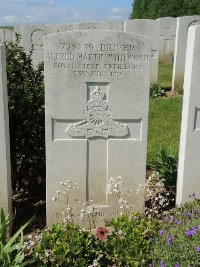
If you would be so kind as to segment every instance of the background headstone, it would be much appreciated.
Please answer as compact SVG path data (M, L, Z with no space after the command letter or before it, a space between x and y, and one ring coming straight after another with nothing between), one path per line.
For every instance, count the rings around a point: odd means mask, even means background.
M0 210L3 206L5 213L13 211L12 210L12 198L11 177L10 154L10 149L9 126L8 106L7 91L7 87L6 66L6 62L5 47L0 45Z
M123 176L126 187L132 191L128 198L130 204L137 210L142 210L144 202L143 194L139 195L136 192L140 183L144 185L146 172L146 157L149 91L150 83L150 42L144 36L114 31L97 31L75 31L55 34L44 37L44 59L45 74L46 140L47 188L47 225L51 224L61 220L62 203L55 203L51 200L59 186L60 181L70 180L78 183L79 189L76 197L83 203L92 199L98 207L98 214L100 218L109 218L116 215L120 211L116 201L106 195L108 181L109 177Z
M13 31L8 29L0 29L0 44L1 44L7 41L12 41L13 39Z
M100 22L90 21L92 22L87 22L77 23L73 24L73 30L109 30L124 31L124 22L122 21L110 21Z
M160 23L160 39L159 56L159 60L166 61L173 61L173 57L175 49L175 40L176 34L177 18L169 17L163 17L156 20Z
M33 46L33 51L32 58L33 64L35 67L41 62L44 60L43 41L43 36L47 34L57 33L58 31L58 26L56 25L44 25L40 24L36 25L24 25L16 26L13 31L20 35L20 45L24 48L26 52L29 52ZM60 27L62 28L62 24Z
M176 202L178 206L179 205L185 202L190 200L189 195L195 194L200 198L200 63L200 26L192 26L189 30L188 37L186 59L185 73L184 80L184 94L182 115L181 134L180 142L179 161L178 171L177 194Z
M158 71L159 51L159 42L160 28L160 24L159 22L155 20L143 19L135 19L133 20L125 21L125 26L124 24L125 32L128 32L137 34L141 34L145 36L149 37L151 44L151 66L150 77L151 84L157 83L158 77Z
M186 53L187 39L189 26L193 24L200 23L200 16L195 15L197 16L185 16L177 18L177 25L176 38L175 45L174 62L173 69L172 86L172 90L173 90L177 87L182 87L183 85L184 77L185 65Z

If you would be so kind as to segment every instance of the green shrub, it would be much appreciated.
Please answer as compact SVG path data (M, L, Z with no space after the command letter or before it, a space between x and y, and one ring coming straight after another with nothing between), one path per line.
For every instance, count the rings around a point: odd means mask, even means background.
M152 167L156 169L157 172L158 170L161 179L163 180L165 185L168 186L176 186L177 175L178 161L178 150L173 147L163 147L157 155L155 160L152 163Z
M53 225L52 229L45 229L42 234L42 238L40 244L35 248L34 253L38 265L33 265L40 267L59 266L80 267L84 267L90 265L96 258L98 254L99 249L98 244L98 240L88 231L82 229L76 225L72 224L57 224Z
M165 91L164 90L161 86L162 85L157 84L153 84L152 86L151 84L150 91L150 95L151 99L158 98L165 95Z
M182 208L177 209L167 215L163 216L163 221L161 227L158 232L153 244L154 244L152 252L153 262L153 267L187 267L191 266L195 267L200 266L200 204L200 200L196 200L192 203L188 203Z
M144 215L134 212L131 216L123 215L111 221L108 228L109 233L108 238L106 234L103 240L99 239L89 232L73 224L61 224L53 225L52 229L47 229L43 231L40 244L35 246L32 254L38 263L33 265L39 267L60 266L62 267L67 266L71 267L100 266L104 267L107 266L147 266L147 263L151 261L152 238L153 238L155 229L159 226L158 221L148 220Z
M34 260L33 259L26 261L25 262L24 246L23 235L23 231L27 226L30 222L29 220L25 225L24 225L9 239L8 240L8 235L9 227L14 217L10 218L8 217L10 216L5 216L5 215L2 208L1 212L0 225L0 266L5 267L19 267L30 266L28 265L34 262ZM20 239L17 238L20 236Z
M44 95L43 72L43 66L41 65L35 70L32 65L31 54L32 53L26 54L23 48L19 46L18 41L15 43L10 42L6 44L8 91L9 117L10 121L11 160L12 164L12 175L13 189L19 189L23 188L27 191L32 190L38 182L38 178L45 178L45 152L44 119Z
M134 212L131 216L124 215L112 220L110 224L114 229L112 233L108 238L106 242L106 255L108 259L109 259L118 266L129 266L131 267L144 266L146 267L151 260L152 242L152 237L153 239L155 229L158 227L158 221L154 220L150 220L146 217L138 212Z

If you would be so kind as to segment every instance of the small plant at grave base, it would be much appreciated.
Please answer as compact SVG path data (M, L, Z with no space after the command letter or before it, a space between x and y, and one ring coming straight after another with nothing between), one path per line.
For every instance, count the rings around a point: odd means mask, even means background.
M156 84L152 84L150 88L150 98L153 99L161 97L165 95L165 91L164 90L161 86L162 85Z
M145 201L145 214L149 219L155 217L159 219L163 211L169 210L169 207L173 205L174 203L174 196L173 192L170 192L166 189L162 180L159 176L159 172L153 171L152 173L147 179L144 186L140 185L137 191L139 194L141 189L144 189Z
M93 204L93 201L91 200L89 201L84 203L84 207L81 210L81 221L85 223L86 226L87 224L90 230L96 227L97 219L97 206Z
M25 257L24 248L23 231L28 225L31 221L32 219L30 220L19 229L13 236L9 238L7 237L8 233L9 227L13 219L13 217L5 216L3 209L1 209L0 224L0 266L5 267L20 267L31 266L29 265L35 261L33 259L29 260L26 260Z
M177 175L178 163L178 150L172 147L167 147L169 148L163 147L157 155L155 160L152 163L152 167L159 173L160 177L163 181L166 187L167 186L176 186Z
M101 258L102 251L100 242L90 232L80 228L80 227L71 223L67 224L59 224L53 225L52 229L46 229L42 232L40 244L33 249L33 254L36 261L33 267L43 267L58 266L63 267L68 266L79 267L94 266L98 266L92 264L98 261L97 259Z
M106 241L106 251L105 249L106 257L116 266L125 266L129 267L136 266L142 266L147 267L151 260L151 253L153 242L152 244L155 229L158 229L159 222L155 220L150 220L143 215L137 212L133 212L132 214L119 216L118 218L112 219L109 225L114 228L114 230Z
M107 191L106 194L109 195L115 195L118 199L118 203L121 210L121 214L127 214L131 212L132 210L132 205L129 204L127 200L128 195L132 192L131 191L125 188L124 189L124 184L123 180L121 176L117 176L116 178L111 177L109 180L107 187Z
M194 193L191 197L195 200L192 202L186 203L183 207L175 209L168 213L163 215L162 222L158 231L157 236L153 245L152 254L153 262L153 267L163 266L164 267L189 267L187 266L195 267L200 266L200 200L195 198Z
M74 183L69 180L68 180L64 182L62 181L61 180L60 185L64 187L64 190L57 190L56 193L56 197L53 197L52 199L53 201L62 203L64 207L62 213L64 223L73 223L73 218L74 216L72 207L70 205L70 200L71 202L73 201L78 203L78 200L76 199L71 200L72 196L72 193L77 190L78 183Z

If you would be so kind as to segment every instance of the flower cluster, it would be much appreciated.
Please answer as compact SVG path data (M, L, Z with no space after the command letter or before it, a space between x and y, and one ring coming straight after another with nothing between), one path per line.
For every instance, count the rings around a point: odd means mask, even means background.
M129 204L127 198L131 191L125 188L124 189L124 184L123 180L121 176L118 176L114 178L112 177L109 179L107 187L107 190L106 194L109 195L113 195L117 196L118 200L118 202L119 206L122 211L121 214L130 212L132 209L132 205Z
M81 220L89 224L89 227L90 229L95 228L96 224L97 214L97 206L93 204L93 201L91 200L89 201L84 203L84 207L85 208L81 209L81 215L80 213Z
M193 226L191 229L185 231L185 235L188 236L194 236L198 230L199 229L198 225Z
M38 245L40 244L42 238L42 234L41 234L40 230L39 230L32 232L32 233L25 236L24 239L23 248L26 256L27 255L31 255L33 252L33 248Z
M137 193L141 192L141 190L144 190L145 196L145 213L148 217L149 218L156 217L160 218L160 215L163 211L168 209L170 201L169 200L170 194L165 187L163 182L160 180L159 173L154 171L152 173L147 179L144 186L140 185L138 189L137 188Z
M72 209L73 208L69 205L70 199L71 194L72 196L72 192L76 191L78 186L78 184L73 182L69 180L68 180L64 182L62 181L61 180L60 185L64 187L64 190L57 190L56 193L56 197L53 197L52 200L56 202L60 202L64 204L64 209L61 213L63 217L63 221L66 223L73 222L73 219L74 215ZM75 199L72 201L76 200L77 201L79 200Z

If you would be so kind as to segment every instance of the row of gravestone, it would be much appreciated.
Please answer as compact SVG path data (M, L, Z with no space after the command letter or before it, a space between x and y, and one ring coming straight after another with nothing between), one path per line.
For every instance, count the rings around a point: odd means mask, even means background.
M151 83L157 83L158 75L158 60L168 60L174 58L174 62L172 84L172 89L183 86L184 73L186 46L187 34L189 26L200 22L200 16L185 16L178 18L167 17L154 20L140 20L120 21L116 22L112 21L108 22L87 22L68 25L28 25L16 26L14 29L14 36L17 32L21 37L20 44L24 47L26 51L29 51L33 45L34 49L32 57L33 57L33 64L36 65L43 60L43 43L42 39L44 35L60 32L75 30L112 30L128 32L139 34L142 34L149 37L151 41ZM13 40L14 38L11 30L0 30L0 42Z
M52 202L57 190L63 191L59 182L69 180L78 183L78 189L73 196L82 203L92 200L98 207L99 219L108 218L121 212L116 197L106 193L110 177L123 176L124 184L129 191L128 200L136 210L142 210L144 202L143 193L137 194L138 185L145 183L146 169L147 136L148 116L148 105L150 81L151 44L148 38L142 35L132 34L119 31L86 31L70 31L44 36L45 115L46 142L47 204L47 221L49 225L60 220L62 216L62 202ZM199 135L200 131L199 75L200 71L199 61L200 57L200 26L190 28L188 43L185 78L185 87L181 139L179 172L177 194L177 203L179 204L188 199L186 195L194 193L200 194L200 188L198 188L200 143ZM1 46L0 101L0 153L1 158L0 165L0 206L4 206L7 211L11 202L10 166L9 157L9 140L5 62L5 51ZM75 208L75 221L79 222L80 209L76 205L77 201L73 201L69 204ZM112 185L118 194L117 183Z

